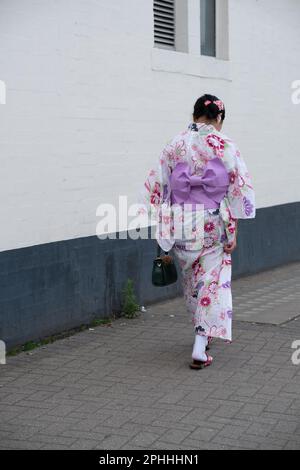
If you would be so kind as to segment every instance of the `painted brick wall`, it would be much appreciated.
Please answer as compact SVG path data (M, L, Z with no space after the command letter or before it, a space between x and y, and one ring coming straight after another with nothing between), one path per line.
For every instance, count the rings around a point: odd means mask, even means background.
M299 78L299 31L300 2L293 0L229 0L230 73L228 79L204 79L200 61L196 75L186 75L184 66L180 74L153 70L153 33L152 0L52 0L2 0L0 4L0 78L7 84L7 105L0 105L0 156L1 160L0 251L94 235L96 224L96 207L102 202L117 202L119 194L128 195L132 203L149 168L157 159L163 144L188 123L194 99L207 90L219 95L227 102L228 114L225 132L237 140L254 180L259 208L300 200L298 178L300 167L298 139L300 107L291 103L291 82ZM171 61L181 66L183 55L170 52Z

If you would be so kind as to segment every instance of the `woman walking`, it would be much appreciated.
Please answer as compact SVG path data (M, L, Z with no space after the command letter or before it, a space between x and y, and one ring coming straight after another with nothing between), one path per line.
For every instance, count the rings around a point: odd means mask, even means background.
M159 228L157 240L163 250L168 251L172 248L179 262L182 272L183 288L187 309L191 316L195 337L190 368L199 369L210 365L214 359L206 353L209 341L213 338L219 338L231 342L232 338L231 255L236 246L237 228L237 219L255 218L255 203L253 187L244 161L235 143L221 132L225 116L225 108L223 102L215 96L207 94L197 100L194 107L193 120L185 131L177 135L162 151L157 168L150 170L142 192L142 200L149 212L157 216L164 204L173 207L190 203L204 204L204 234L200 247L199 241L171 239L166 237L163 229Z

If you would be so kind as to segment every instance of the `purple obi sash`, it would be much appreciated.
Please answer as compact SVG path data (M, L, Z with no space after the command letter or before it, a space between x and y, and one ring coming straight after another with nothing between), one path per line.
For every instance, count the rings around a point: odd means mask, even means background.
M217 157L208 161L201 176L195 175L191 175L191 170L188 162L178 162L170 176L171 200L171 204L191 204L196 203L204 205L204 209L215 209L219 208L221 202L227 192L229 184L229 177L226 168L220 158Z

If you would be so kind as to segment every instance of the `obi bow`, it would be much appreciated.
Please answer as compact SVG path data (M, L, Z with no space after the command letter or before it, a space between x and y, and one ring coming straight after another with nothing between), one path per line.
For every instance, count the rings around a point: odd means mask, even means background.
M183 203L190 204L194 203L203 204L205 209L217 209L227 192L229 184L229 177L226 168L220 158L215 158L208 161L201 176L197 175L191 175L191 170L188 162L178 162L170 176L171 202L173 204L179 204Z

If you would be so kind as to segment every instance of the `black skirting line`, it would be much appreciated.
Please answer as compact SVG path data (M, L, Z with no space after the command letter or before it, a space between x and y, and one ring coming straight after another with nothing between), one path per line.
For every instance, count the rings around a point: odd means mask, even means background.
M94 318L105 317L112 313L118 314L121 310L122 298L122 291L128 278L133 279L138 302L145 304L177 296L182 293L180 282L165 288L154 287L151 283L152 262L156 254L156 242L150 239L146 240L99 240L96 236L88 237L0 252L0 338L6 342L8 348L31 340L35 340L88 323ZM258 209L256 219L239 222L238 248L233 257L233 277L254 273L283 264L300 260L300 202Z

